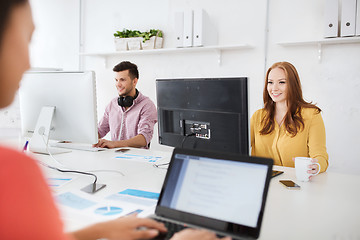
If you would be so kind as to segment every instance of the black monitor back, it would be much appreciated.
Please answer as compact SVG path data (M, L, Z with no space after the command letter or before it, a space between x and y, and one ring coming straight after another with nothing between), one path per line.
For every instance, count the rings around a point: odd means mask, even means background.
M160 79L156 80L157 99L159 128L159 143L175 147L192 148L206 150L233 152L244 154L249 154L248 111L247 77L234 77L232 78L205 78L183 79Z

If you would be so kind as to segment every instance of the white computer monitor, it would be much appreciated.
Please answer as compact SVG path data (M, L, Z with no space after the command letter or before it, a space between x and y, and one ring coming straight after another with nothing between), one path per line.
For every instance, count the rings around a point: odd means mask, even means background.
M21 126L23 137L32 137L30 140L30 146L37 152L47 152L42 143L46 142L46 148L48 143L48 139L62 141L67 141L93 144L98 142L96 91L95 73L91 71L81 72L62 72L29 72L25 73L20 86L19 93ZM35 139L34 135L40 135L41 138ZM49 120L51 124L47 127ZM37 131L33 134L36 127Z

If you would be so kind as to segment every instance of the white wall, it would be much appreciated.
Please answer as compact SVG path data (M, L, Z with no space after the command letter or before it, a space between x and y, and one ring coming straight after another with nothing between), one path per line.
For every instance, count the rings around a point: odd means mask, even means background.
M30 0L32 7L33 17L35 25L35 29L30 47L31 59L32 67L37 68L59 68L69 70L79 70L79 59L78 55L79 51L79 30L80 26L79 15L80 9L79 0L51 0L47 1L43 0Z
M249 76L249 115L262 106L262 93L264 81L264 67L268 68L273 62L286 60L293 63L298 69L301 79L305 98L316 103L322 108L327 134L327 145L330 158L330 171L346 172L360 174L360 153L359 142L360 131L357 125L360 119L359 103L360 77L360 43L331 45L323 46L321 63L318 59L318 49L316 45L282 47L278 42L322 39L325 0L306 0L302 1L288 0L270 0L269 15L269 33L268 44L265 37L267 0L240 1L236 0L213 1L205 0L156 0L152 1L142 0L127 1L121 0L87 0L82 2L84 8L83 43L85 52L108 52L114 50L113 39L113 32L126 28L144 30L151 28L163 29L165 36L164 48L174 47L173 17L175 11L200 7L204 8L214 23L219 34L219 44L224 45L248 43L252 45L253 49L229 51L223 53L221 66L217 61L217 54L213 52L154 55L144 55L111 57L107 59L83 57L83 69L95 70L97 75L98 99L98 112L100 118L106 105L116 94L113 81L112 67L120 61L127 60L135 62L140 70L139 90L150 97L156 102L155 83L156 78L182 77ZM78 69L80 65L77 53L79 49L79 0L54 0L48 1L32 0L35 21L38 29L33 41L32 62L35 67L59 67L68 70ZM163 149L157 143L157 133L151 146L156 149ZM268 55L265 54L265 43L268 47Z
M218 54L214 51L199 53L177 53L146 55L108 57L106 61L107 67L105 69L103 59L95 59L91 57L85 57L85 69L96 69L98 82L98 103L99 117L103 112L104 107L116 94L114 86L112 67L121 61L128 60L136 63L140 71L140 80L137 88L156 102L155 87L155 80L159 78L186 77L242 76L249 76L250 94L251 112L255 111L255 106L261 108L261 97L251 94L257 87L256 79L262 79L264 64L264 47L266 0L256 0L257 4L249 4L244 1L228 0L222 2L221 7L217 1L196 1L175 1L161 0L149 2L145 0L140 0L127 3L125 12L120 1L109 0L107 7L96 4L91 1L86 1L85 22L90 23L85 29L85 52L104 52L113 51L114 47L112 32L126 28L145 30L151 28L163 29L165 35L164 48L175 48L174 23L174 12L189 9L204 8L219 34L219 45L229 45L247 43L253 45L252 49L228 51L222 52L222 65L218 65ZM152 148L163 149L157 142L157 132L152 143ZM103 23L96 25L94 16ZM150 4L154 5L157 4L149 12ZM108 9L113 9L110 15ZM96 33L96 38L93 37Z
M360 142L360 129L357 125L360 121L360 49L360 44L348 44L326 45L322 46L322 58L320 63L318 59L318 49L317 45L306 46L286 47L278 46L278 42L322 39L324 18L325 0L317 1L307 0L303 1L285 0L272 0L270 6L269 63L285 60L291 62L297 67L302 83L305 100L316 102L323 111L323 118L325 123L327 138L327 146L330 159L330 170L350 172L360 174L360 150L358 146Z
M79 0L29 0L32 7L33 18L35 25L35 30L32 37L32 41L30 45L30 54L31 64L33 68L50 69L54 69L79 70L79 59L78 55L79 51L79 13L80 9ZM20 123L19 104L17 96L12 105L5 109L0 109L0 139L11 137L19 134Z

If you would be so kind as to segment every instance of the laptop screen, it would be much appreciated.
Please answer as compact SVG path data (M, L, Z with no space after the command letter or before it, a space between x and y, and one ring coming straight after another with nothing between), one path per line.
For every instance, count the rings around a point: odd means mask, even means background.
M258 223L259 215L262 209L264 189L269 168L269 165L248 162L228 160L200 156L175 153L172 160L171 168L169 171L159 204L160 206L202 216L251 227L256 229Z

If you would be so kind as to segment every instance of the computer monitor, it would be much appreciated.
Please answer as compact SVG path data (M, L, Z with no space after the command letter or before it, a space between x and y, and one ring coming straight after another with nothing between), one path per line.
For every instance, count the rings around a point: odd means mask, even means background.
M19 91L20 113L22 134L26 137L31 137L29 146L31 151L46 153L48 151L47 144L49 139L54 140L93 144L98 142L96 96L95 72L90 71L84 72L29 72L25 73L21 83Z
M230 78L205 78L183 79L160 79L156 80L157 101L159 129L159 143L165 145L176 147L231 152L239 153L249 155L248 105L247 77L232 77Z

